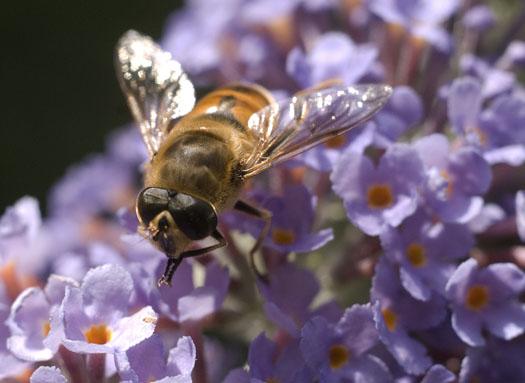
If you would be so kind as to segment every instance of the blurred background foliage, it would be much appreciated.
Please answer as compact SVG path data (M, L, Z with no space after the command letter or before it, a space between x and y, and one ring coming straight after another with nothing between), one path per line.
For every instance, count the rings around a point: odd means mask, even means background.
M38 198L44 210L48 190L64 173L67 168L89 154L103 151L106 137L110 131L130 121L130 117L116 80L113 67L113 48L120 35L131 27L157 38L161 36L167 16L181 5L182 1L149 0L75 1L57 0L49 2L27 1L3 3L0 19L1 58L0 63L1 88L0 171L1 178L0 197L0 212L22 195L30 194ZM521 24L512 29L504 21L513 19L522 0L490 0L498 15L498 24L506 28L494 29L482 46L483 51L503 39L505 33L514 33L516 38L525 39L525 14Z

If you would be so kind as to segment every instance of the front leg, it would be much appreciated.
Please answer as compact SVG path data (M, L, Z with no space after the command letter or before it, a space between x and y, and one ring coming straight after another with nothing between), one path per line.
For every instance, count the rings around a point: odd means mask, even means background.
M158 287L165 285L171 286L171 281L176 270L184 258L192 257L204 254L227 245L227 242L219 231L215 229L211 236L218 241L218 243L204 248L191 250L181 253L178 258L174 258L168 257L168 262L166 266L165 270L158 282Z
M254 245L249 253L250 259L250 264L256 276L263 281L267 282L267 276L263 274L258 270L256 266L254 257L256 252L260 247L268 234L271 226L271 222L272 214L268 209L258 208L245 202L239 199L234 206L234 209L245 213L260 219L264 221L264 226L259 235Z

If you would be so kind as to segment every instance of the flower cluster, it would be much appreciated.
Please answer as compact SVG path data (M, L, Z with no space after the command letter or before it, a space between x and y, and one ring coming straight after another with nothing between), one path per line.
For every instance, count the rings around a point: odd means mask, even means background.
M257 263L266 265L267 281L257 280L248 265L247 252L261 229L260 222L236 213L224 213L219 222L230 246L180 264L170 289L156 285L166 257L138 235L134 204L147 154L136 129L126 128L111 137L106 151L69 170L50 192L49 216L42 218L36 200L25 196L6 210L0 220L0 378L37 382L255 382L525 382L525 305L522 298L525 291L525 89L519 79L525 64L525 44L517 38L525 7L518 2L507 12L509 30L498 33L499 8L480 2L415 0L411 1L378 0L356 1L332 0L188 0L186 6L169 17L162 44L182 65L198 86L219 86L236 80L260 83L279 97L287 97L301 90L334 84L389 83L395 88L386 106L365 124L304 153L251 182L244 196L273 212L273 222Z

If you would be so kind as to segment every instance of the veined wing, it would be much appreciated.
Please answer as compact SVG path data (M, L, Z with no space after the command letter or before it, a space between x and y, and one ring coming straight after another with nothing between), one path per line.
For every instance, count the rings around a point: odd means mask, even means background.
M143 138L151 156L155 154L168 132L170 121L191 111L195 103L195 93L193 85L183 71L180 64L172 59L170 54L164 51L149 37L132 30L123 35L117 45L115 55L115 62L118 79L134 118L138 124Z
M245 177L250 177L255 175L275 164L286 160L304 151L337 135L342 134L354 127L367 120L385 104L393 91L389 85L371 84L369 85L341 86L321 90L303 91L289 99L277 102L267 106L251 116L248 122L248 126L258 138L258 143L245 162Z

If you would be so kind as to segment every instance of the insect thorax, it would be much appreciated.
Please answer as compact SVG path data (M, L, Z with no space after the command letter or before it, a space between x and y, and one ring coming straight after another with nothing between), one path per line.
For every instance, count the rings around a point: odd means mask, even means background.
M198 131L193 130L179 135L165 144L152 162L146 181L147 187L152 185L162 187L196 196L212 203L216 208L221 209L230 197L236 196L241 185L242 180L235 178L236 158L224 140L220 137L204 130Z

